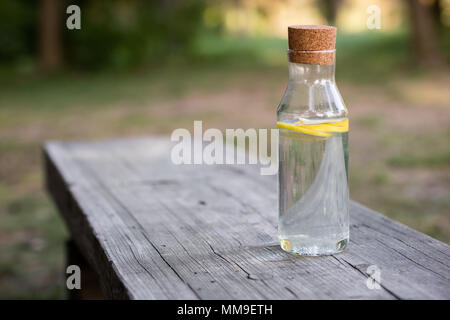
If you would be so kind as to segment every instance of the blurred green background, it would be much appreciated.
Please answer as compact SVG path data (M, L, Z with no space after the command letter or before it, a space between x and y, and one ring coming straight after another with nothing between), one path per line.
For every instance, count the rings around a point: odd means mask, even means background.
M293 24L332 24L338 27L336 79L350 112L350 181L352 198L388 216L450 244L450 72L450 0L317 0L153 0L94 0L74 1L52 0L1 0L0 7L0 298L64 298L64 242L68 235L64 225L43 187L41 147L44 140L91 139L171 133L176 127L192 128L193 120L203 120L204 127L229 128L274 128L277 105L287 83L287 26ZM76 3L81 9L81 30L67 30L66 7ZM369 5L378 5L381 16L381 29L368 30Z

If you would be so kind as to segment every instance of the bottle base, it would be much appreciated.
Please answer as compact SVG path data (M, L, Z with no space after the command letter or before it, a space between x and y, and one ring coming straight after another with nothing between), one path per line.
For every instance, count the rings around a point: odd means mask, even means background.
M303 240L299 239L294 239L291 237L288 239L280 237L280 244L282 249L287 252L293 254L303 256L321 256L332 255L337 254L345 250L348 245L349 239L348 237L338 241L322 241L321 245L310 245Z

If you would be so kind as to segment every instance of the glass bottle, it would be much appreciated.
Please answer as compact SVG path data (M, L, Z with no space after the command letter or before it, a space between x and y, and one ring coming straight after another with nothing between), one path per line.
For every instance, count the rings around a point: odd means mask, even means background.
M293 26L288 28L289 40L289 83L277 111L277 126L280 130L279 153L279 237L282 249L292 253L315 256L334 254L344 250L349 240L349 200L348 177L348 113L335 82L335 50L336 28L327 26Z

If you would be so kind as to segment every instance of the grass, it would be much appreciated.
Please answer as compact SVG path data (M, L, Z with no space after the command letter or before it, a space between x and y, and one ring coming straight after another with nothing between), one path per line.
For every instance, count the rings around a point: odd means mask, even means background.
M404 34L385 34L374 32L340 36L337 40L336 52L337 76L340 79L355 82L362 84L373 84L385 81L397 73L402 73L410 75L418 70L409 68L412 63L409 47L408 40Z
M429 155L415 154L404 154L393 157L389 159L389 164L400 167L420 167L443 168L450 166L450 150L446 150L446 151Z
M397 138L388 138L391 145L395 147L395 150L392 150L392 155L388 160L388 164L395 167L404 168L418 168L445 169L450 167L450 145L447 143L450 139L450 131L447 127L431 130L424 135L420 132L410 134L408 137L401 140ZM411 150L408 146L412 144L415 146Z
M352 81L356 84L369 84L380 83L398 73L410 76L420 76L422 70L416 67L410 68L414 64L407 35L403 33L388 34L379 32L366 32L355 34L339 34L337 39L336 52L336 62L337 68L336 75L338 80ZM235 64L248 66L249 64L278 66L285 68L287 61L287 40L278 38L266 38L230 37L222 38L215 35L206 35L199 38L194 49L195 55L207 61L220 65L220 61L231 62ZM445 44L450 44L450 40L446 40Z
M221 38L206 35L198 40L189 61L178 60L164 65L148 65L137 71L120 73L104 72L95 74L70 72L45 77L29 74L0 73L0 259L0 298L64 298L63 279L64 256L63 247L68 234L56 210L44 191L40 148L43 141L51 139L88 139L169 133L179 127L192 128L194 120L203 120L205 127L229 128L274 127L276 107L287 82L286 40L280 39L227 37ZM350 111L350 182L352 198L412 227L444 241L450 242L449 203L447 192L450 185L448 135L445 123L449 116L449 108L438 107L431 101L424 107L419 103L404 100L402 95L395 94L395 81L417 86L416 80L435 87L434 77L411 67L407 42L404 35L369 34L343 35L338 39L337 58L337 79Z
M34 194L27 194L9 199L3 208L2 204L2 221L0 229L2 240L2 249L0 253L0 296L10 298L62 298L64 294L63 285L63 265L62 267L64 241L67 236L66 230L63 224L46 195L42 191Z

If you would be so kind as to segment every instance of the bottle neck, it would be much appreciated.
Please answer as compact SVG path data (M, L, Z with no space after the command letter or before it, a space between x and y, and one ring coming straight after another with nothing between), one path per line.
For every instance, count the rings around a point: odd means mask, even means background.
M278 109L278 114L280 118L292 119L299 116L306 119L330 119L345 118L347 115L347 110L335 82L335 64L312 64L298 63L289 61L289 82Z
M317 84L335 81L335 64L329 65L322 65L304 64L289 62L289 82L301 82L307 84Z

